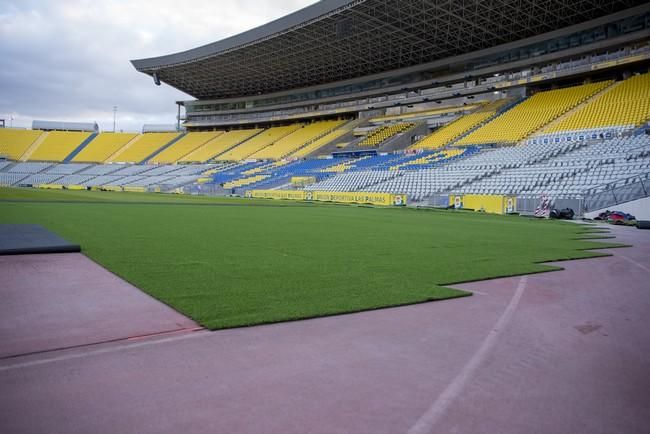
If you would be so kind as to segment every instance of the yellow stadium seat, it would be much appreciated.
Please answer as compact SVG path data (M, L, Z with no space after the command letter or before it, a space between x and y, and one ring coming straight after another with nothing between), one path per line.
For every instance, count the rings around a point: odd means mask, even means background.
M513 144L518 142L532 134L563 114L575 107L600 91L611 85L611 81L593 83L542 92L537 93L499 116L490 122L459 140L456 144L461 145L500 143Z
M27 159L31 161L48 161L61 162L86 140L92 133L88 132L68 131L53 131L48 133L45 139L34 151Z
M323 121L316 122L306 125L283 137L270 145L251 155L250 158L259 159L266 159L275 160L283 158L303 147L308 143L322 136L343 124L343 121Z
M487 104L473 112L460 117L446 125L443 126L411 146L410 149L434 149L441 148L447 145L463 134L495 115L498 109L510 100L503 99Z
M367 135L366 138L359 142L358 146L365 147L374 147L378 146L383 142L415 126L415 123L399 123L378 127Z
M368 156L363 157L352 160L342 163L335 164L331 166L325 168L320 171L326 173L342 173L356 166L357 163L366 159L371 158Z
M157 164L167 164L174 163L195 150L223 133L224 132L219 131L217 132L190 132L169 147L165 149L151 159L151 162Z
M215 137L188 154L177 161L181 163L205 162L220 155L262 131L261 129L246 129L244 130L233 130L222 134Z
M29 148L43 133L43 131L37 130L25 130L10 128L0 128L0 155L12 160L19 160L22 156Z
M107 132L100 134L94 139L71 160L74 162L99 163L104 162L104 161L138 135L135 133L111 133Z
M612 126L637 126L650 119L650 73L634 76L615 85L560 121L544 131L549 133L553 132L579 130Z
M236 181L227 182L223 184L223 188L230 189L234 188L241 187L255 183L261 181L270 177L270 175L256 175L252 176L235 180Z
M349 133L363 121L356 119L358 120L349 121L335 129L318 139L313 141L306 146L297 150L296 152L290 155L290 157L297 158L304 158L314 153L332 143L337 139Z
M465 152L460 149L448 149L437 152L433 154L390 167L389 170L399 170L406 167L413 166L431 164L437 162L446 160L462 154Z
M216 158L219 161L240 161L250 157L257 152L295 131L303 125L301 124L293 124L288 126L276 127L270 128L258 134L221 155Z
M108 162L123 162L140 163L160 148L176 138L181 134L179 133L146 133L141 135L131 142L120 151L109 158Z

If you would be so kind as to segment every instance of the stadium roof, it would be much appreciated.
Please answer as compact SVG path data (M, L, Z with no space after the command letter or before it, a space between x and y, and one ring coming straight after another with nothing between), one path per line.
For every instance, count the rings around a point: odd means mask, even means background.
M301 88L355 78L422 64L497 46L557 30L637 6L648 9L648 3L643 0L330 0L324 0L277 20L227 39L186 51L159 57L131 61L138 71L157 77L162 81L198 99L217 99L249 96Z

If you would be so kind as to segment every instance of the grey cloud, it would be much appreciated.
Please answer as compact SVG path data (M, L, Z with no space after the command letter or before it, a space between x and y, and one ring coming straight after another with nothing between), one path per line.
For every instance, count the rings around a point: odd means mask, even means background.
M100 2L84 0L49 1L44 0L0 1L0 117L7 118L14 113L14 126L29 126L34 118L64 120L97 121L104 130L112 128L112 106L118 105L118 128L131 131L140 130L142 123L173 123L176 115L174 100L191 99L181 92L167 86L155 87L150 78L135 71L129 63L130 59L161 55L202 45L248 29L311 4L314 0L257 1L253 0L227 1L201 0L185 3L169 0L142 1L108 0Z

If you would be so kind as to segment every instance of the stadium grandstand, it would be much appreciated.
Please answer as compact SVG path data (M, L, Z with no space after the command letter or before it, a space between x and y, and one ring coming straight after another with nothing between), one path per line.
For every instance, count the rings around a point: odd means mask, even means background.
M0 185L54 188L114 188L224 195L250 195L258 191L305 191L382 192L406 196L408 204L446 206L458 195L497 195L518 198L517 212L532 212L543 195L584 211L609 204L598 194L616 185L634 185L650 178L650 74L650 5L641 1L583 1L578 9L567 1L535 1L483 3L400 1L356 1L326 0L244 33L184 52L131 61L137 70L195 97L178 103L178 123L174 131L147 129L142 133L112 133L65 123L35 124L32 130L0 128L0 155L8 161L0 170ZM643 193L639 187L627 196L630 200Z
M0 127L0 427L0 433L322 433L425 434L436 433L642 433L650 431L650 330L645 323L650 307L650 228L650 2L643 0L303 0L312 5L251 30L187 51L131 61L132 73L153 88L164 83L188 95L185 101L168 102L173 125L143 125L139 131L102 130L93 122L34 121L30 129ZM251 9L233 1L234 13L223 2L157 3L111 15L91 2L64 12L80 24L67 26L76 36L97 22L88 11L107 15L99 31L113 24L122 42L146 33L147 52L154 41L182 38L189 30L221 29L252 20ZM106 68L108 77L120 47L101 65L84 57L90 50L70 51L82 60L57 66ZM75 88L72 101L98 81L94 79ZM137 94L142 110L160 110ZM266 8L256 4L261 16L279 5L269 0ZM76 40L66 33L52 40L54 54L61 39ZM146 20L135 10L157 10Z

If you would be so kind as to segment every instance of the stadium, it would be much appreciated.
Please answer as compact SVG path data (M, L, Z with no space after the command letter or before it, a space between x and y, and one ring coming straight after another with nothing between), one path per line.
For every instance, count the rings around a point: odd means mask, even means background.
M650 3L632 0L598 1L323 0L251 30L190 50L131 61L134 74L147 74L153 86L167 84L193 98L169 103L177 118L176 125L146 125L138 132L101 131L95 122L34 121L31 129L0 127L0 314L0 432L344 432L393 433L646 432L650 333L644 325L650 304L647 283L650 263L650 173Z

